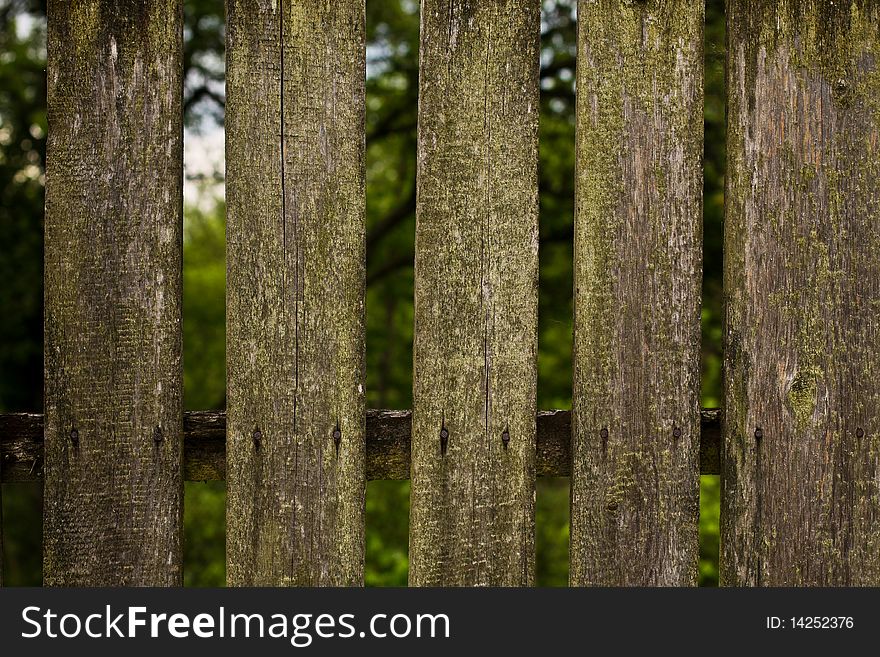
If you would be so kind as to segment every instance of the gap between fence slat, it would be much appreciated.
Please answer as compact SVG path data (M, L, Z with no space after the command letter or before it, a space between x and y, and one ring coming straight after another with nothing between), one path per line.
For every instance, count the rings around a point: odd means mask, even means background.
M3 468L3 459L1 454L0 456L0 586L4 585L3 584L3 527L2 494Z

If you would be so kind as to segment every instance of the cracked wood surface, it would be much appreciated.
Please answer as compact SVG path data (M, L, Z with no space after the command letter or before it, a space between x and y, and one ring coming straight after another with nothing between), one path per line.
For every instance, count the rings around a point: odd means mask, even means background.
M534 581L534 509L537 321L538 211L537 153L540 8L538 0L427 0L422 3L421 24L416 233L414 379L409 581L413 585L528 585Z
M364 216L365 0L307 1L227 0L227 374L228 396L227 467L227 578L229 585L357 585L363 582L364 538L364 313L365 259Z

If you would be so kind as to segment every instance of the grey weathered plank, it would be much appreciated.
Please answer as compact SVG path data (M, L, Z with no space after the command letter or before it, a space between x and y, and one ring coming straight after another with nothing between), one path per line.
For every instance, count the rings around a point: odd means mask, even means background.
M363 582L364 536L364 206L365 0L309 1L227 0L227 298L228 430L227 577L230 585L355 585Z
M725 277L726 319L721 581L730 585L880 585L880 286L880 2L821 3L798 0L728 0L728 154L725 235Z
M404 480L410 478L411 411L371 410L366 411L366 476L368 480ZM184 413L184 478L188 481L224 480L226 476L226 417L223 411L192 411ZM0 414L0 461L3 465L2 483L41 481L43 474L43 417L39 414ZM570 475L571 458L570 445L571 412L564 410L539 411L537 418L536 476L565 477ZM720 409L703 409L701 419L700 474L719 475Z
M534 506L537 316L537 169L539 1L426 0L422 3L421 24L415 288L414 392L409 582L414 585L527 585L534 578Z
M698 564L701 239L703 124L703 2L671 1L580 0L578 22L575 254L575 303L570 580L573 585L696 585Z
M133 0L50 0L48 7L48 133L45 238L45 405L44 578L46 585L179 585L181 581L182 468L181 277L182 163L182 4L177 0L159 0L147 3Z

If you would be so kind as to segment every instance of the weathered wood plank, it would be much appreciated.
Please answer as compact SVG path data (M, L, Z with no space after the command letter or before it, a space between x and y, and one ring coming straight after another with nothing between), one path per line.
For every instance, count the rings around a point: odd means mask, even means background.
M728 153L725 233L725 433L722 481L722 583L730 585L880 585L880 288L880 3L873 0L833 3L798 0L728 0Z
M48 5L48 125L45 245L45 404L44 580L47 585L181 585L182 466L181 275L182 170L182 4L177 0L85 0L78 2L51 0Z
M365 0L309 1L227 0L227 295L228 431L227 578L230 585L356 585L363 582L364 536L364 309L365 263L364 221Z
M537 150L540 1L427 0L422 3L421 22L415 292L414 393L409 582L414 585L528 585L534 579L534 507L536 387L538 224Z
M407 480L410 476L411 411L371 410L366 411L366 476L368 480ZM184 478L188 481L224 480L226 476L226 417L223 411L184 412ZM2 483L13 483L42 480L43 446L43 417L38 414L0 414L0 460L3 466ZM537 419L536 476L569 477L571 462L570 442L571 412L565 410L539 411ZM703 409L700 451L701 474L719 475L719 452L721 417L720 409Z
M701 227L703 128L703 2L673 1L580 0L578 7L577 134L575 244L575 307L570 580L573 585L693 585L697 583L699 498Z

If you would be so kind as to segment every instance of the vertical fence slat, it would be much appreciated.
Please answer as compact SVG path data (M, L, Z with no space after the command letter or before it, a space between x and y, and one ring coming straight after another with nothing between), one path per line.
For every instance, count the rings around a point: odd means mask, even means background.
M701 215L703 132L703 3L680 1L581 0L578 6L577 125L575 249L575 309L570 580L572 585L692 585L697 579L700 367Z
M880 577L880 273L880 2L824 3L804 1L729 0L728 7L728 161L725 234L725 275L726 319L721 581L729 585L879 585Z
M182 462L181 279L182 162L182 4L177 0L150 2L98 0L50 0L48 7L48 138L45 240L45 415L44 578L47 585L181 585Z
M228 427L227 580L232 585L355 585L363 582L365 473L364 328L365 246L364 237L365 0L309 1L227 0L227 192Z
M422 3L421 32L415 306L414 395L410 545L410 583L414 585L529 585L534 579L534 482L537 321L537 155L539 2L455 0L449 3L429 0Z

